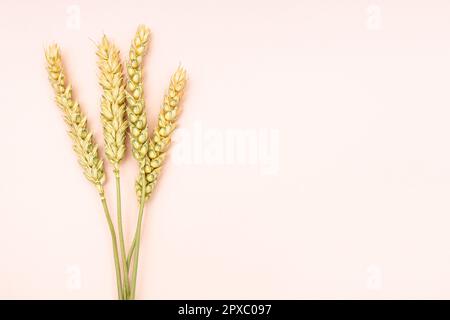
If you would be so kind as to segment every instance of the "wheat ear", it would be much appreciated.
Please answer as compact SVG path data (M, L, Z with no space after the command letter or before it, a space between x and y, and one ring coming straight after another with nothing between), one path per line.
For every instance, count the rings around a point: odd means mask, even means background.
M186 71L180 66L171 78L169 88L164 98L163 106L161 108L158 120L158 124L154 131L151 141L149 143L149 150L145 159L144 174L141 174L141 179L137 180L136 185L137 193L140 200L140 206L136 231L134 239L128 255L127 263L129 264L134 254L134 261L131 282L131 290L130 297L134 300L135 294L139 255L141 227L143 215L143 211L145 200L149 198L153 190L160 172L165 153L171 141L171 136L176 125L176 121L179 110L180 101L183 95L186 82Z
M103 197L103 185L105 181L105 177L103 163L98 154L98 147L94 140L92 133L88 128L87 123L87 118L82 112L78 103L72 98L72 87L65 84L65 77L59 49L57 45L50 45L45 53L47 64L47 68L50 82L54 90L57 104L63 112L65 121L68 126L68 132L73 142L73 148L78 157L78 161L82 168L85 176L91 182L97 187Z
M118 294L119 298L122 299L122 292L120 266L118 256L118 252L117 243L114 226L106 202L103 185L105 181L105 177L103 163L98 154L98 147L94 140L92 133L87 126L87 118L82 112L77 102L72 99L72 87L65 84L65 78L59 47L55 44L48 47L45 53L47 64L47 68L50 82L54 90L57 104L63 112L65 121L68 126L68 132L73 142L73 148L78 157L79 162L87 179L93 183L98 189L110 232L112 241L114 256Z
M148 130L143 87L143 58L147 50L150 36L150 32L147 27L140 25L137 30L131 45L129 53L129 59L127 62L127 71L128 77L126 94L127 98L127 112L129 123L130 137L133 155L138 161L142 170L148 149Z
M172 133L176 126L176 122L179 111L180 102L183 95L186 82L186 72L183 68L179 67L171 78L169 88L164 98L163 104L160 111L158 119L158 124L154 130L153 135L149 143L149 150L146 157L146 163L144 169L146 181L145 192L145 199L147 200L151 194L157 181L166 152L171 140ZM139 198L142 192L142 180L138 179L136 182L136 191Z
M123 272L123 296L126 300L129 290L129 283L128 270L126 262L126 256L121 207L120 172L119 165L124 156L125 150L125 140L128 123L125 118L126 109L125 88L123 82L123 69L118 48L104 36L97 47L98 65L100 71L99 76L99 82L103 90L101 102L101 117L104 135L106 157L114 168L116 187L117 215L117 221Z
M105 153L107 158L114 167L114 171L118 173L119 167L119 162L123 159L125 151L125 142L126 132L128 124L125 118L126 108L125 90L123 82L123 68L120 59L120 53L117 47L104 36L97 49L98 62L98 66L100 70L99 77L99 83L103 89L103 93L101 101L101 118L103 127L105 146Z

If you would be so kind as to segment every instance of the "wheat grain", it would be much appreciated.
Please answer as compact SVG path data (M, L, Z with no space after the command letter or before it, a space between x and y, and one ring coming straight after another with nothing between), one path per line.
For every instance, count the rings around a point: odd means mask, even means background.
M143 88L143 71L142 73L143 58L147 50L150 34L149 29L141 24L138 28L130 48L129 55L129 59L127 63L127 71L128 77L126 94L127 98L127 113L129 122L130 136L133 156L137 159L142 170L145 162L145 158L149 148L148 141L148 130Z
M107 158L114 167L114 171L117 176L119 170L119 162L123 159L125 151L125 139L127 126L127 122L125 118L126 107L125 90L123 83L123 69L118 48L108 40L106 36L103 36L102 40L97 49L98 62L98 66L100 70L99 78L99 82L103 90L101 102L101 118L103 127L105 146L105 153Z
M126 132L128 124L125 118L126 108L126 104L125 89L123 83L123 69L118 48L104 36L97 47L98 65L100 70L99 79L100 86L103 88L103 92L101 102L101 118L103 127L105 146L105 153L107 158L114 167L114 172L116 180L117 220L118 230L123 272L123 294L126 298L129 286L128 273L128 269L126 265L126 256L122 218L119 163L123 159L125 151L125 142Z
M103 167L103 163L98 154L98 147L94 140L92 133L88 128L87 123L87 118L82 112L78 103L72 98L72 87L65 84L65 77L61 59L60 51L57 45L55 44L48 47L45 53L47 64L47 68L50 82L55 92L55 99L57 104L63 112L65 121L68 126L68 132L73 142L73 148L78 157L78 161L82 168L85 176L91 182L97 187L103 198L103 185L105 181L105 176Z
M171 77L169 88L164 98L163 104L160 111L158 119L158 123L153 133L153 135L149 143L149 150L147 154L144 169L146 181L145 190L145 199L148 199L152 192L157 181L166 152L171 140L171 136L176 126L177 115L179 114L180 102L183 95L186 82L186 72L183 68L179 67L175 73ZM137 178L136 185L136 191L139 199L142 193L142 180Z

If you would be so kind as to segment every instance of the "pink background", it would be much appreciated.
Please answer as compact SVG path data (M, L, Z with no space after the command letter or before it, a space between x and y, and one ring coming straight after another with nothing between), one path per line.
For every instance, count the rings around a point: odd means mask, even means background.
M137 297L147 299L248 298L450 298L450 1L329 1L194 1L1 1L0 8L1 69L0 86L1 113L0 246L0 298L112 299L116 297L112 252L108 230L95 189L84 179L71 148L60 113L55 105L44 67L44 47L52 42L60 43L68 75L102 147L99 113L100 90L96 76L95 42L105 33L119 45L126 58L129 44L139 22L152 28L153 38L146 64L146 96L152 129L169 77L180 62L188 69L190 82L179 127L187 135L200 127L198 161L173 161L174 148L145 215ZM271 172L261 170L264 158L234 162L207 161L207 140L232 128L257 132L272 132L272 140L262 136L245 148L271 146ZM137 207L133 186L137 165L129 153L123 165L123 197L128 243L135 227ZM194 143L177 136L173 147L192 147ZM107 183L110 206L114 209L114 184Z

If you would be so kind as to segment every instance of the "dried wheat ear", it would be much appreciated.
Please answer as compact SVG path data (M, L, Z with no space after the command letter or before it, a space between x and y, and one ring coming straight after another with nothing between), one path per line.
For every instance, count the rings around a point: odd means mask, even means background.
M160 111L157 125L153 133L153 135L149 143L149 149L145 159L144 173L146 181L145 190L145 199L149 198L154 188L161 170L165 154L170 144L172 134L176 126L177 117L179 113L180 103L186 83L186 72L184 68L179 67L171 78L169 88L164 98L163 104ZM142 179L138 178L136 182L136 190L138 198L140 198L142 193Z
M64 115L64 119L68 127L68 133L73 142L73 149L77 155L79 164L80 164L87 179L94 184L103 196L103 187L105 180L105 175L103 166L103 162L98 153L98 146L94 139L92 132L88 128L86 116L82 112L78 103L72 98L72 87L65 84L65 76L60 53L59 47L55 44L48 47L45 53L47 64L47 68L50 82L54 90L56 103L60 108Z
M119 162L123 159L125 152L125 144L126 132L128 125L126 118L126 106L125 87L123 79L123 69L118 48L104 36L98 46L97 55L99 59L98 66L100 71L99 78L99 82L103 90L101 101L101 119L103 128L105 147L105 154L110 163L113 165L116 176L119 171Z

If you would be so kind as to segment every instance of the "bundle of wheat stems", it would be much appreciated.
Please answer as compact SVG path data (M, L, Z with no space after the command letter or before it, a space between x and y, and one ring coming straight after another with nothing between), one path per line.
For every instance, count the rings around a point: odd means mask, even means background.
M179 66L171 78L168 90L165 95L156 126L152 135L149 135L143 87L143 61L150 39L150 31L146 26L140 25L132 41L126 66L126 81L125 79L119 50L105 35L97 46L97 51L99 74L99 83L103 91L100 106L100 115L103 128L105 156L112 167L115 176L117 209L117 234L107 203L104 190L105 176L104 165L98 151L98 146L87 124L87 119L79 105L72 96L72 88L66 81L59 48L55 44L48 47L45 53L49 80L54 90L56 102L63 114L74 149L85 176L97 188L111 235L116 273L118 298L122 300L135 299L141 230L145 204L154 190L179 112L179 107L186 83L186 71ZM139 171L135 186L139 208L137 224L133 241L127 252L125 244L121 210L120 163L125 155L127 130L128 130L132 153L138 163Z

